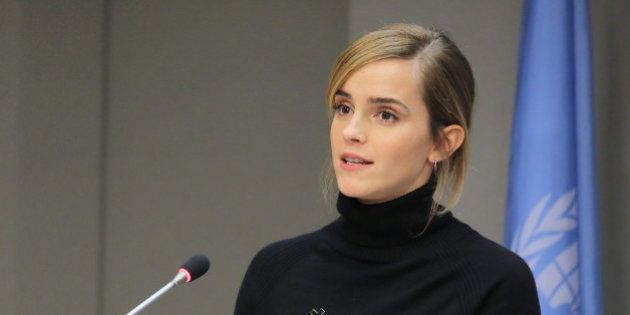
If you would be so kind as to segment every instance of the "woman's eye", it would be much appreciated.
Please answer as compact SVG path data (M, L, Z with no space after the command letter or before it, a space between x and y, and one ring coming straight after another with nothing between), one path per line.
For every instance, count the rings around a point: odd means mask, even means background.
M348 105L342 104L335 104L333 109L336 114L345 115L349 114L352 110Z
M381 111L380 113L379 111L378 117L382 120L390 122L393 122L398 120L398 117L395 115L387 111Z

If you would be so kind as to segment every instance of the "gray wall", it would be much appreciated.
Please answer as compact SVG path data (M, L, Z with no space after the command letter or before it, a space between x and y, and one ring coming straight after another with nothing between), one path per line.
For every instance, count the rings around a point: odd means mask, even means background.
M206 252L212 260L212 271L204 279L165 297L153 311L157 314L231 313L243 273L255 251L268 242L307 231L328 221L320 196L318 178L327 150L326 117L323 93L330 64L345 42L347 7L338 1L299 2L278 0L271 5L259 1L247 4L230 1L169 2L156 6L150 1L113 1L111 8L109 95L107 145L107 215L105 253L104 314L121 312L161 286L183 259L195 252Z
M17 212L18 198L17 194L18 164L18 151L17 147L18 127L17 119L18 107L17 83L18 71L18 42L19 17L17 4L9 1L2 1L0 5L0 43L0 151L1 155L0 162L0 279L4 279L0 283L0 314L16 314L16 277L14 273L16 269L17 226Z
M328 125L323 103L327 74L335 57L350 39L389 22L404 21L446 28L471 61L478 83L478 97L474 114L471 169L466 190L455 214L492 239L501 241L520 20L520 2L492 1L397 1L384 4L379 1L275 1L271 3L236 1L84 1L42 2L0 0L0 225L0 314L120 314L160 287L186 257L195 252L208 253L213 263L210 273L200 281L172 292L151 307L151 314L230 314L243 273L256 251L264 244L319 228L337 215L321 199L319 178L328 150ZM630 232L622 226L629 219L630 198L624 195L628 182L630 144L625 120L630 116L623 82L630 80L627 4L620 0L597 1L592 8L595 58L603 270L605 301L608 314L630 314L628 277Z
M607 308L607 314L630 314L630 229L626 226L630 220L630 197L628 193L630 186L630 127L628 123L630 116L630 90L627 85L630 80L630 36L629 27L630 1L605 0L592 2L593 45L595 74L595 89L597 125L600 213L600 247L602 264L604 292L604 301Z
M2 173L8 176L2 178L2 272L10 274L3 283L1 295L11 300L1 304L3 314L95 314L97 307L99 181L101 96L101 31L102 3L91 1L68 1L55 3L4 1L2 5L2 70L2 101Z
M128 310L170 279L183 260L195 252L209 253L214 265L204 280L174 291L152 308L152 314L230 314L244 272L255 252L266 243L307 231L328 222L333 216L321 200L319 176L328 149L327 124L323 93L331 63L347 41L347 3L323 0L316 3L274 2L273 6L255 2L216 1L212 2L96 1L34 2L3 1L0 12L1 121L0 148L3 154L0 165L2 207L0 255L0 314L117 314Z

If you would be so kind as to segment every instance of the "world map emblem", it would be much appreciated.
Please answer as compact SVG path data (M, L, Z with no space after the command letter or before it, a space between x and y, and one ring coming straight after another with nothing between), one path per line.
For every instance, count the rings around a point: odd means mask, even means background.
M580 291L577 234L577 207L575 199L576 191L572 189L552 202L552 193L543 196L529 213L523 225L518 231L510 246L512 250L525 259L534 274L541 299L540 303L543 308L554 310L563 308L573 314L580 314Z

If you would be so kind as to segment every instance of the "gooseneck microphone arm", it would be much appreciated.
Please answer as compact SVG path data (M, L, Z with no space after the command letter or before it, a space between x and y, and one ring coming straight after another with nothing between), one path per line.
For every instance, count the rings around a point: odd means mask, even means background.
M128 311L127 315L132 315L137 314L145 308L150 304L156 300L162 295L168 291L175 286L185 282L186 278L185 273L180 270L173 280L172 280L144 301L129 312Z
M165 293L175 286L195 280L207 272L209 268L210 263L207 257L203 255L195 255L188 259L186 263L181 267L175 277L168 283L125 315L133 315L137 314Z

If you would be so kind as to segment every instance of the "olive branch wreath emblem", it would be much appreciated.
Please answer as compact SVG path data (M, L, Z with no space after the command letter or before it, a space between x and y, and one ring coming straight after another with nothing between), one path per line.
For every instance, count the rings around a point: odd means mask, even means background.
M575 189L571 189L556 200L552 205L548 207L552 194L545 195L534 207L513 240L510 248L526 260L535 275L538 288L543 294L552 308L556 308L562 305L569 304L572 313L576 314L579 310L579 275L577 255L577 241L573 241L568 245L557 244L563 237L577 229L577 214L575 198L576 193ZM539 266L543 256L548 254L547 250L552 250L555 256L549 263L543 266Z

